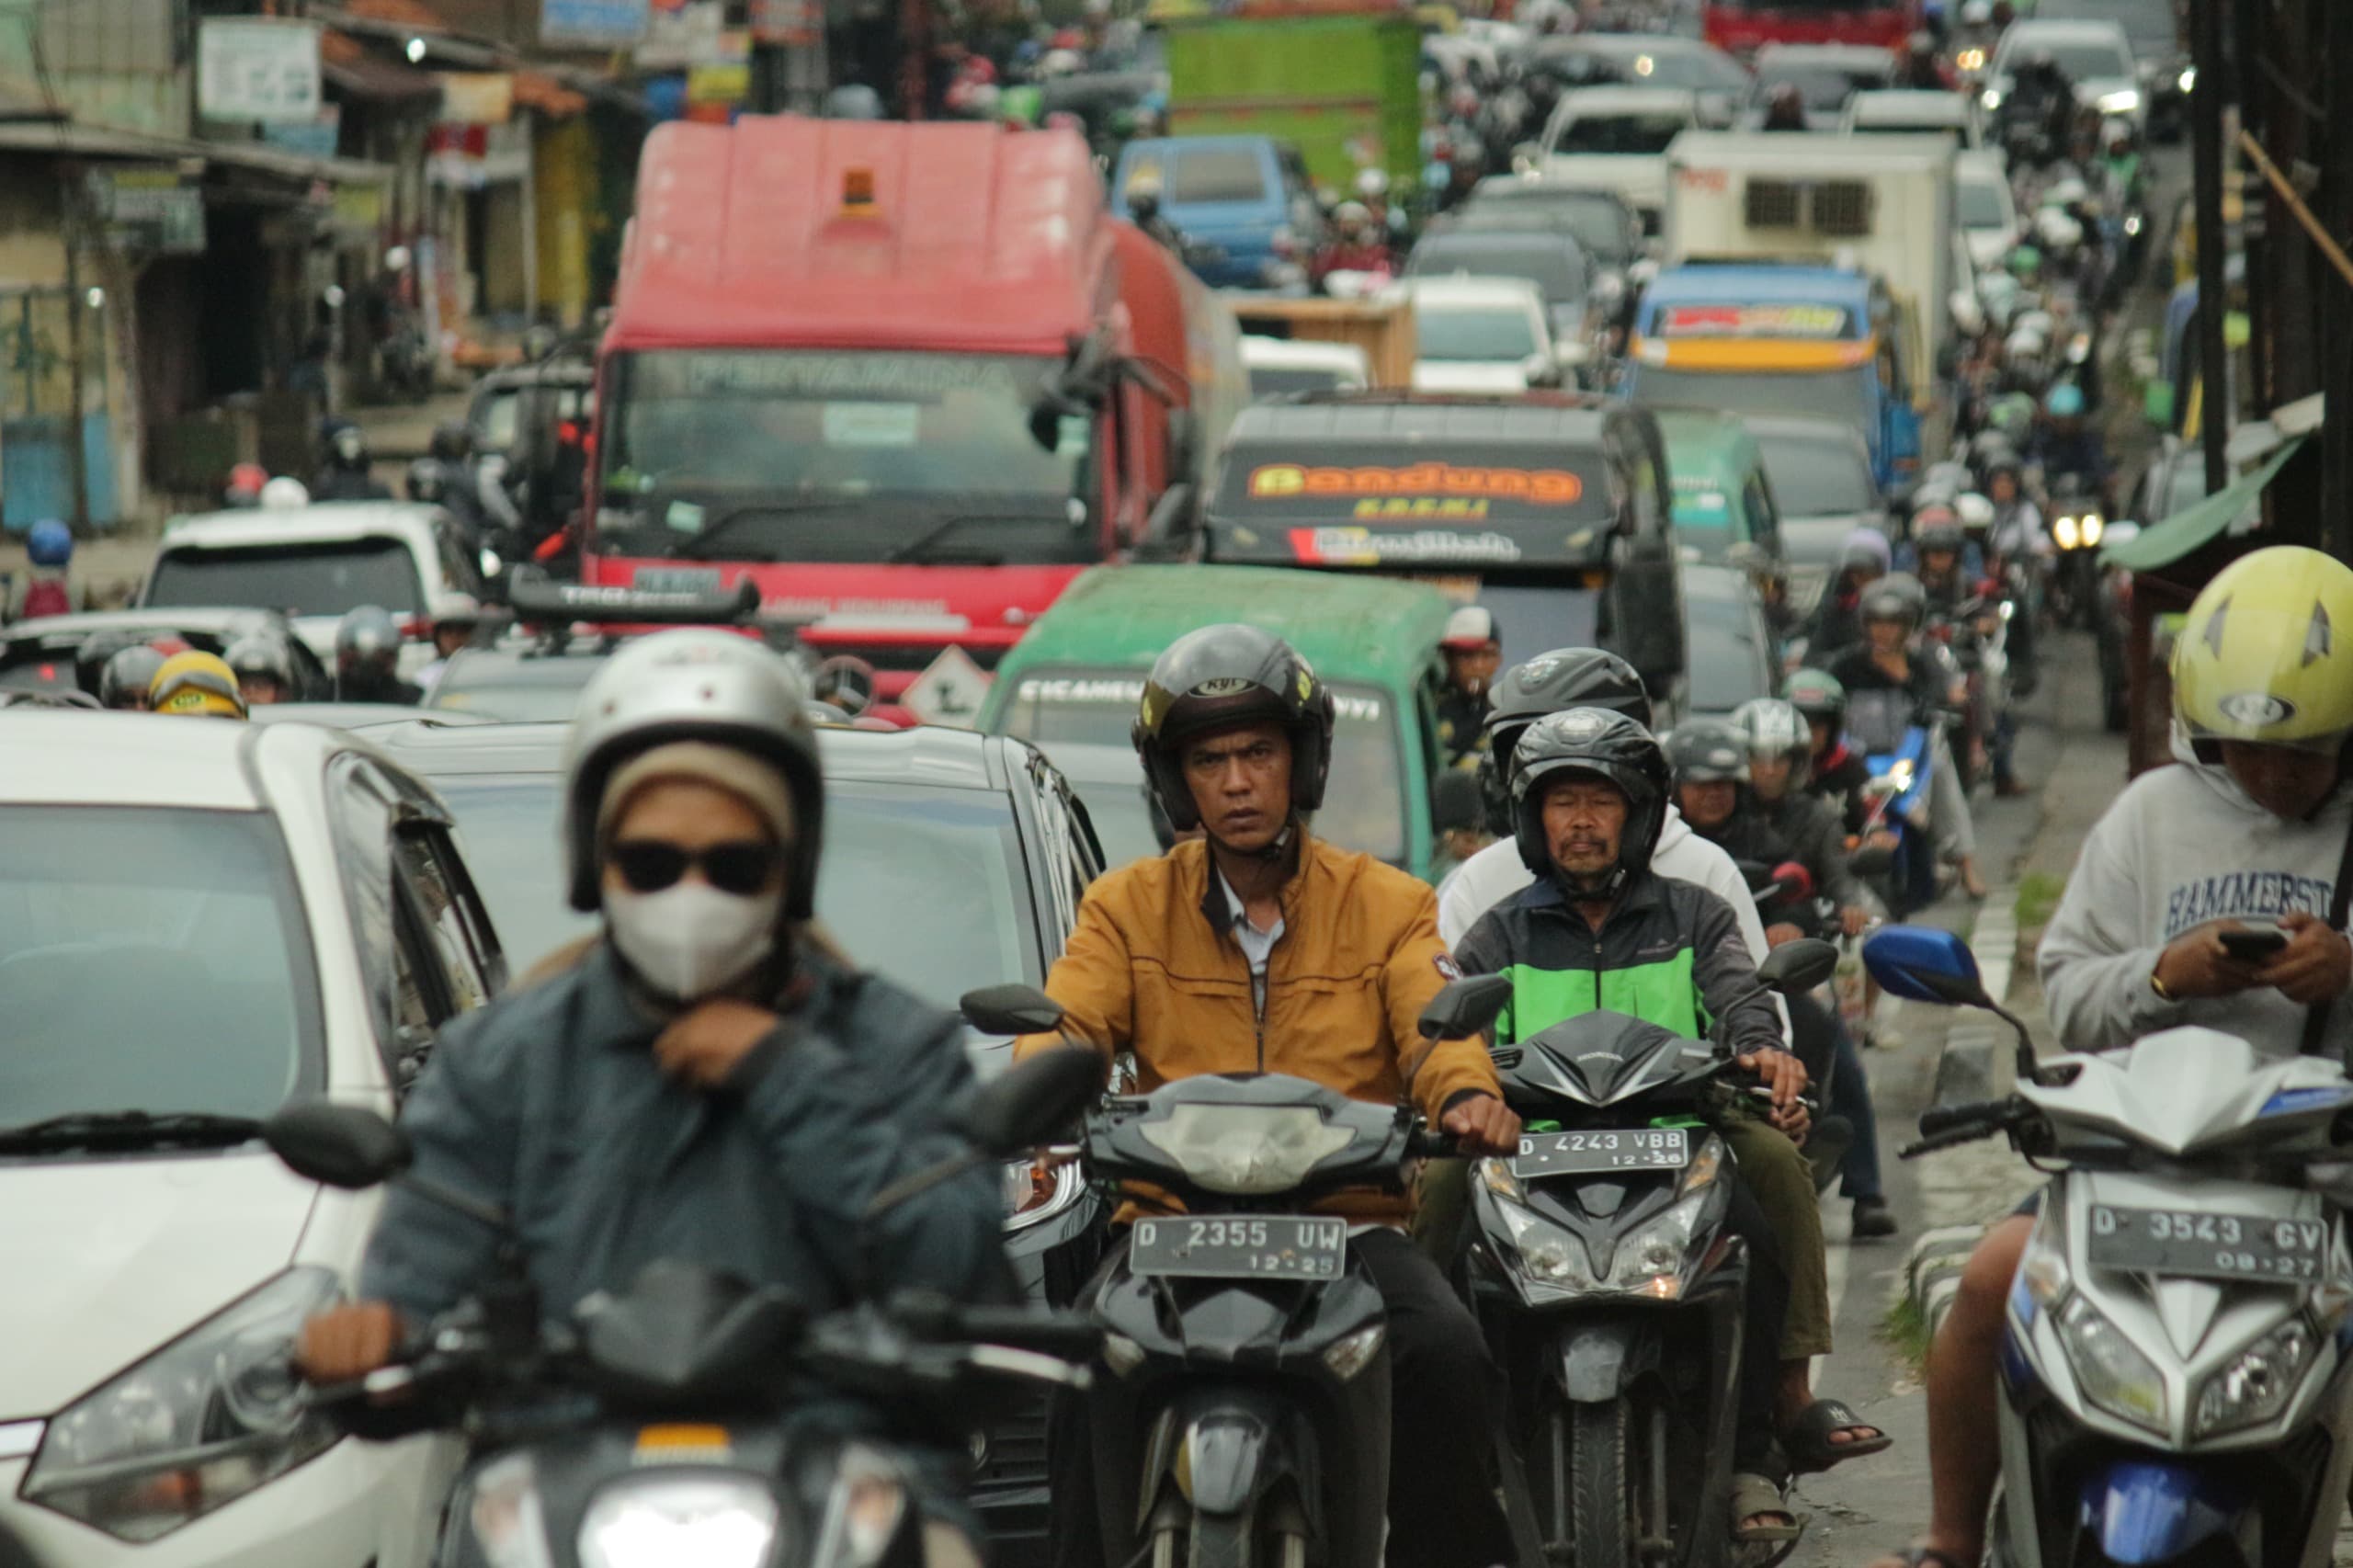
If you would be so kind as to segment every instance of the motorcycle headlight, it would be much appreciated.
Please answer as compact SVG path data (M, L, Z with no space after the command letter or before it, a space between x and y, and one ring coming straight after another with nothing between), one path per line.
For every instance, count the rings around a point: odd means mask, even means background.
M2004 94L1999 88L1988 87L1982 93L1980 100L1983 108L1988 111L1997 110L2004 100Z
M2314 1356L2319 1341L2309 1324L2300 1316L2284 1323L2234 1358L2206 1382L2200 1393L2193 1420L2193 1436L2201 1437L2275 1420L2284 1409Z
M2081 540L2084 548L2090 548L2097 545L2104 532L2105 525L2103 517L2096 513L2084 515L2079 525Z
M2170 1403L2159 1369L2085 1298L2075 1297L2059 1317L2059 1334L2082 1390L2094 1404L2124 1420L2159 1434L2166 1430Z
M1704 1234L1722 1212L1728 1199L1728 1189L1712 1185L1678 1200L1665 1213L1618 1246L1608 1280L1609 1288L1670 1301L1679 1298L1686 1267L1696 1237Z
M2129 236L2138 236L2143 231L2145 222L2140 214L2135 213L2128 216L2123 224L2124 233Z
M474 1537L491 1568L550 1568L551 1557L534 1463L529 1451L517 1451L489 1461L474 1477L469 1516Z
M1373 1361L1385 1341L1385 1324L1376 1324L1338 1339L1323 1352L1323 1358L1328 1369L1342 1381L1350 1381Z
M582 1568L672 1568L675 1563L693 1563L698 1568L761 1568L776 1536L779 1510L767 1485L745 1476L656 1472L619 1481L601 1489L585 1510L576 1547Z
M868 1568L882 1560L899 1528L906 1508L907 1488L899 1466L881 1450L856 1443L843 1451L838 1477L828 1504L812 1568ZM731 1562L730 1568L754 1568L754 1563Z
M1006 1162L1001 1168L1001 1187L1005 1210L1004 1229L1008 1233L1023 1230L1058 1214L1077 1201L1084 1186L1076 1167L1071 1164L1051 1165L1043 1161L1024 1159Z
M1524 1273L1531 1279L1543 1285L1570 1290L1591 1290L1597 1285L1582 1240L1519 1203L1499 1197L1495 1206L1504 1221L1512 1248Z
M1173 1160L1188 1178L1208 1191L1235 1195L1254 1195L1283 1191L1300 1185L1317 1163L1349 1145L1354 1136L1347 1128L1328 1126L1312 1107L1253 1107L1188 1104L1175 1106L1167 1119L1143 1125L1141 1136Z
M305 1320L342 1299L337 1277L325 1268L304 1267L281 1274L60 1412L50 1423L21 1493L28 1499L131 1542L147 1542L251 1492L330 1447L339 1434L324 1416L309 1409L290 1358L295 1338Z
M2054 542L2061 550L2071 550L2075 548L2079 538L2077 519L2072 516L2060 516L2053 521L2052 529Z

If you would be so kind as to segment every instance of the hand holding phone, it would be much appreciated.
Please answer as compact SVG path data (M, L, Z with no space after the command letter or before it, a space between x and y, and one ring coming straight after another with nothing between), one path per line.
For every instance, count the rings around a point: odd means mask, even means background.
M2275 956L2286 948L2290 939L2289 933L2278 925L2268 922L2245 922L2238 928L2223 928L2216 935L2228 957L2239 961L2259 963Z

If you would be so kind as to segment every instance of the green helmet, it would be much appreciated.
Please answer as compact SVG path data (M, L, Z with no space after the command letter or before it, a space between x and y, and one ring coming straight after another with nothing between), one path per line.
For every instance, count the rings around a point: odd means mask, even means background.
M1793 673L1785 683L1786 700L1809 719L1824 719L1835 724L1842 720L1848 700L1842 683L1825 671L1807 667Z

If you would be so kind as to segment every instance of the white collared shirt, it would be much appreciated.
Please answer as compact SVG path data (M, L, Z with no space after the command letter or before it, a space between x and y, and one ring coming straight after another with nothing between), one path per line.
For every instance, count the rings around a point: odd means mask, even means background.
M1220 869L1215 871L1232 916L1233 933L1251 968L1255 1009L1263 1016L1267 965L1273 947L1284 933L1285 924L1279 912L1272 928L1261 932L1251 922L1244 901Z

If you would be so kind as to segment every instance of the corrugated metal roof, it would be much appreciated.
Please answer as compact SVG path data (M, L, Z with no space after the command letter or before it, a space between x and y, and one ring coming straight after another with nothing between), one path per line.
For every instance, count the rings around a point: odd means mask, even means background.
M616 347L784 346L1059 352L1069 337L1087 332L1113 282L1101 185L1083 142L1067 131L1009 132L988 124L862 122L747 115L731 127L667 123L649 136L641 160L636 216L620 281L609 343ZM870 174L874 200L869 214L844 210L844 176L854 168Z

